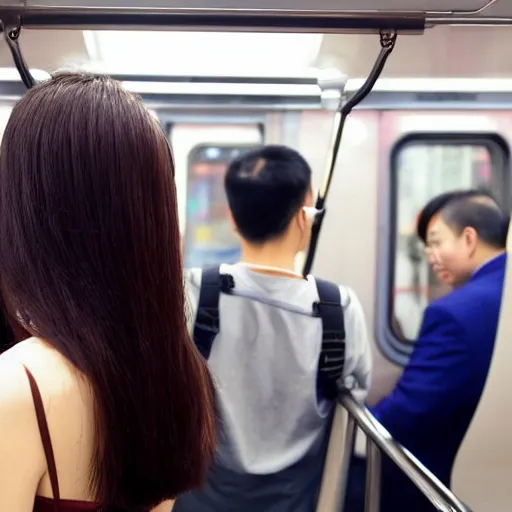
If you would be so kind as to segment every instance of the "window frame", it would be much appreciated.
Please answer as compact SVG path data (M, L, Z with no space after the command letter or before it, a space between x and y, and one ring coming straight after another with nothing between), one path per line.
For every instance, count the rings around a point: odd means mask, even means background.
M399 339L392 327L393 295L395 277L396 255L396 230L398 211L398 189L399 171L398 162L401 151L409 145L435 146L440 145L452 146L457 145L467 145L484 147L488 150L491 160L492 171L503 184L501 197L497 198L501 206L510 211L512 200L511 188L512 180L510 169L510 147L505 138L496 132L415 132L405 134L395 141L389 152L389 164L388 171L389 185L387 201L386 227L381 231L384 238L384 248L386 256L386 265L382 266L381 273L377 268L378 282L378 301L376 311L376 339L378 347L389 360L401 365L405 365L415 346L415 340Z

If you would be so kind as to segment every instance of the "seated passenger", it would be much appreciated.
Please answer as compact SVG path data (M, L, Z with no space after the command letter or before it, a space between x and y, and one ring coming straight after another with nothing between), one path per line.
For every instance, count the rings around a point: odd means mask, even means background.
M175 495L201 485L215 451L214 388L208 368L187 334L173 164L166 136L139 100L112 79L84 74L60 74L28 91L13 109L3 137L0 154L0 278L2 297L10 319L19 318L32 337L20 342L0 356L0 512L69 512L109 510L146 511L160 504L159 510L169 510Z
M308 246L312 222L311 169L303 157L293 150L278 146L267 146L240 157L229 166L225 179L225 187L234 226L241 239L242 262L232 265L221 265L219 275L215 269L192 269L187 276L189 297L193 312L195 340L208 362L219 388L221 429L216 457L206 484L201 490L180 496L175 505L176 512L311 512L315 510L336 392L319 371L329 365L339 387L352 386L354 379L362 390L367 390L370 382L371 358L362 308L355 294L348 288L294 273L296 255ZM346 348L343 352L343 316L346 333ZM335 349L333 353L321 350L331 343ZM220 308L220 332L215 321Z
M454 194L430 220L426 229L426 250L437 274L454 287L454 291L432 302L426 309L420 333L410 360L392 393L370 410L396 440L407 448L446 485L450 486L453 462L479 402L489 370L498 323L506 260L505 246L508 218L490 198L473 192ZM436 510L412 483L389 461L384 461L382 484L382 512L412 510L416 512Z

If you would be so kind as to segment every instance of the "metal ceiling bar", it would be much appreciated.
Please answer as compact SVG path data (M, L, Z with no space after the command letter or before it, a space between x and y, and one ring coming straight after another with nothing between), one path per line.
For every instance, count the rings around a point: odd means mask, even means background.
M211 9L147 8L130 9L91 7L87 8L61 7L0 7L0 19L21 16L23 26L29 28L92 28L96 29L127 28L143 28L158 29L169 28L185 30L213 30L299 32L328 33L359 32L373 32L378 33L383 30L394 30L400 33L422 33L425 26L425 15L421 13L410 13L352 12L302 11L274 10L270 9L255 10Z
M442 11L428 11L426 15L438 15L436 14L447 16L445 15L462 16L477 16L481 14L487 10L492 6L498 3L499 0L486 0L484 4L479 8L471 10Z
M467 26L508 26L512 24L512 17L489 17L477 16L468 17L452 16L437 16L428 14L425 20L427 28L438 25Z
M498 0L489 0L477 10L467 11L388 12L378 11L317 11L266 9L170 8L141 8L29 6L25 5L0 7L0 15L2 19L21 16L24 27L36 28L113 29L117 28L148 29L200 30L219 31L264 31L287 32L332 33L377 33L383 30L394 30L400 33L422 33L426 27L438 24L465 25L512 25L512 17L485 16L485 12L495 5Z

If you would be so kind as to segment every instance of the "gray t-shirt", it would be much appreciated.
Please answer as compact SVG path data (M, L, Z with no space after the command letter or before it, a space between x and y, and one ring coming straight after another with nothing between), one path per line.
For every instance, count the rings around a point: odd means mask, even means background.
M312 512L317 497L333 406L332 401L317 398L317 372L322 339L322 324L320 319L312 316L312 304L319 299L314 279L302 280L259 273L239 264L221 266L221 272L231 274L235 281L234 294L220 296L220 331L214 341L208 362L217 386L220 410L220 432L216 460L203 490L184 495L176 501L174 512L224 512L231 511L256 512ZM370 386L371 356L362 307L354 293L346 287L340 287L346 330L346 357L341 386L362 388L363 394ZM193 269L185 272L187 299L189 309L189 332L193 332L201 281L201 269Z

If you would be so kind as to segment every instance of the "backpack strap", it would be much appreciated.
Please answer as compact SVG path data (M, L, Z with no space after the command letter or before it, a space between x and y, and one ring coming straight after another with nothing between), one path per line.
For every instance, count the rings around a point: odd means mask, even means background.
M220 266L211 266L203 268L202 273L200 291L194 330L194 341L198 349L205 359L209 358L213 342L220 329L219 308L220 293L230 293L235 285L233 277L228 274L220 274Z
M319 390L326 398L335 399L338 392L337 382L342 375L345 361L345 329L343 309L341 303L341 296L339 286L327 281L315 278L319 301L313 304L313 315L321 318L323 331L321 352L319 360L318 371L318 384Z

